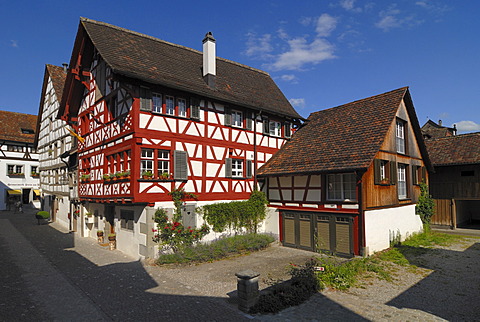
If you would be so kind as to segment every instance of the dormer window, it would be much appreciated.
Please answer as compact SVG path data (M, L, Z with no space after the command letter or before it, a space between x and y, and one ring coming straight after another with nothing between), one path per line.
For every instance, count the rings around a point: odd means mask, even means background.
M34 134L34 130L32 129L26 129L22 128L21 130L22 134Z

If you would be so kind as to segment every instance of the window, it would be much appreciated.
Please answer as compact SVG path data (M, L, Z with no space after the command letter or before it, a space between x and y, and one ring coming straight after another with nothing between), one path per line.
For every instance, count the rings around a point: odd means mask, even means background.
M34 175L38 175L38 167L36 166L31 166L31 173L32 177Z
M140 175L143 175L143 172L149 171L153 173L154 152L154 150L152 149L142 149L141 152L141 171Z
M269 124L269 134L273 136L281 136L281 123L279 122L274 121L270 121Z
M157 93L153 93L152 96L152 103L153 105L152 110L153 112L162 113L162 95Z
M129 230L133 231L134 227L134 211L121 209L120 211L121 227L123 229Z
M21 130L22 134L34 134L34 130L30 129L26 129L22 128Z
M462 177L469 176L475 176L475 174L474 170L469 170L465 171L461 171L461 175Z
M13 165L7 165L7 172L10 176L10 174L14 174L15 172L15 166Z
M327 199L332 200L356 200L356 182L354 174L328 174L327 177Z
M284 127L284 133L285 131L284 135L286 138L290 138L291 136L291 123L289 122L285 122Z
M388 185L392 184L392 177L391 173L392 169L391 162L386 160L375 159L374 162L374 180L375 184Z
M243 117L242 112L233 110L231 114L232 120L232 124L230 125L237 127L242 127L243 123Z
M238 159L227 158L226 160L225 158L225 176L228 178L251 178L252 176L253 168L252 164L252 160L248 160Z
M407 197L407 165L399 163L397 168L398 186L398 198L401 199L406 199Z
M170 115L174 115L175 113L175 109L174 98L171 96L166 96L166 114Z
M182 117L186 117L187 115L187 107L186 100L181 98L179 98L178 101L178 116Z
M419 185L423 182L426 181L426 168L421 166L414 166L416 165L412 166L412 181L414 185Z
M232 177L243 177L243 160L236 159L232 159Z
M170 165L169 167L170 161L170 151L166 150L159 150L158 153L157 169L157 173L158 177L164 179L168 179L170 176L170 169L169 171Z
M399 120L397 120L396 125L396 144L397 152L400 153L405 154L405 124L403 121Z

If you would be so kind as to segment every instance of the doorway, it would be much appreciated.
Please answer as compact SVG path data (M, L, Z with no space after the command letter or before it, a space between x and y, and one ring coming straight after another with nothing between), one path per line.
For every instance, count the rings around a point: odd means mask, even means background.
M114 220L115 216L115 206L113 205L105 205L105 233L110 234L114 234L115 232Z
M22 203L25 204L29 204L30 200L30 196L31 190L30 188L24 188L22 192Z

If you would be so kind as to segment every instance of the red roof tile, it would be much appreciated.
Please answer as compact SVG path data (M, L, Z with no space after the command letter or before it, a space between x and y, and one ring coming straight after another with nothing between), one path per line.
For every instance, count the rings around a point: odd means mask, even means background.
M291 140L264 165L257 171L260 176L323 172L351 171L358 169L367 169L384 141L402 100L407 95L406 104L412 104L407 86L399 89L332 108L313 113L309 117L307 123L295 133Z
M33 143L35 135L33 133L36 128L37 116L33 115L6 111L0 111L0 140L5 140L9 141L20 142ZM32 134L22 133L22 129L27 130L31 130Z
M480 132L472 133L426 140L425 142L431 161L434 166L458 165L467 164L480 164Z

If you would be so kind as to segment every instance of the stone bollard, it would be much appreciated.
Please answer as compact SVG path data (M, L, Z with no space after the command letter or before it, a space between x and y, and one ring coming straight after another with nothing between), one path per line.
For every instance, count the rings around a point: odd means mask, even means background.
M259 294L259 290L258 277L260 274L250 269L235 273L237 277L238 306L241 311L248 313L251 308L257 303Z

